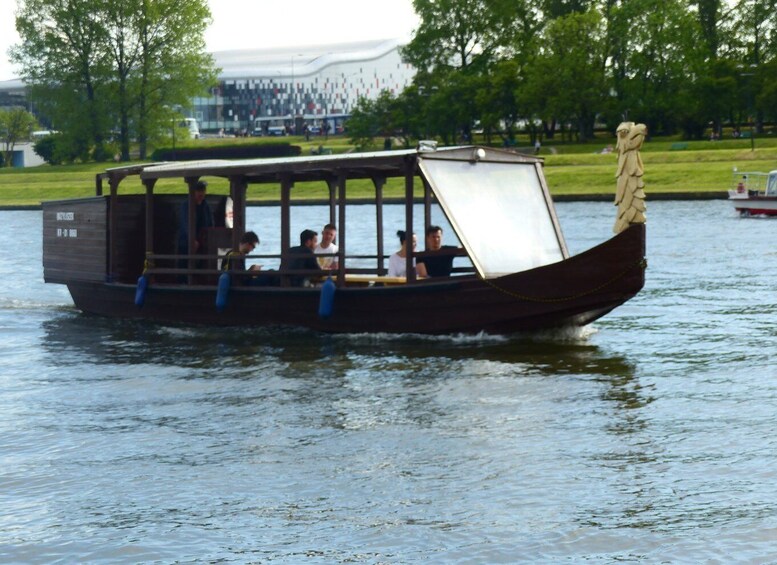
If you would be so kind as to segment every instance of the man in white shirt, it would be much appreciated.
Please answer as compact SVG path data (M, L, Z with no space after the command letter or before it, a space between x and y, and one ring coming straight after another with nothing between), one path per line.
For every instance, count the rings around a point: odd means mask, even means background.
M336 270L338 267L337 257L333 255L329 256L326 255L338 253L338 247L334 242L336 235L336 227L332 224L328 224L323 227L321 235L321 240L314 250L315 255L324 255L316 258L321 268L327 270Z

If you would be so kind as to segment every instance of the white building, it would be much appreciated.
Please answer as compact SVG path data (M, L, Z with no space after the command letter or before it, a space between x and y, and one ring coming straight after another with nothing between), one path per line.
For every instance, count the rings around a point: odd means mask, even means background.
M266 134L271 126L275 133L280 125L301 132L304 125L329 127L331 132L336 131L362 96L374 100L384 89L396 95L411 83L416 71L401 59L400 49L407 42L397 39L384 39L364 42L284 48L221 51L212 54L219 69L219 84L208 96L195 98L189 116L196 119L202 132L249 133ZM27 106L26 91L22 80L0 81L0 107Z
M287 48L225 51L213 53L217 67L222 68L219 77L220 85L212 91L211 96L196 98L192 114L204 132L215 132L222 129L228 132L252 131L258 126L264 130L271 125L297 126L329 124L332 129L339 125L342 117L349 114L360 97L375 98L385 89L396 95L411 83L415 70L401 59L400 48L404 43L399 40L377 40L367 42Z
M14 146L11 156L11 167L36 167L44 164L45 162L34 150L34 146L33 142L17 142Z

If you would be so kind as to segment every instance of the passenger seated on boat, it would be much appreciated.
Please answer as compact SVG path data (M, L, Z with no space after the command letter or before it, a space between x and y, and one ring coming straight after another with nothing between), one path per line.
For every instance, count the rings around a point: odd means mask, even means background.
M241 237L238 249L230 250L223 258L221 264L221 270L226 271L237 272L246 271L245 262L245 256L251 253L260 242L256 233L252 231L248 231ZM236 285L256 285L260 284L259 278L255 277L238 276L233 278ZM255 264L250 266L249 271L257 271L261 270L261 266Z
M406 277L407 240L405 231L400 230L396 232L401 246L400 250L391 255L389 258L388 277ZM419 277L426 277L426 271L423 265L417 266L414 258L413 265L416 266L416 272ZM417 245L417 239L415 234L412 234L412 247L414 252Z
M741 194L745 193L746 189L747 177L745 174L737 185L737 187L736 192Z
M334 242L337 231L335 226L331 223L325 225L322 230L320 243L315 247L314 252L317 255L324 255L316 258L322 269L331 270L338 270L337 256L332 255L338 253L338 247Z
M454 254L443 252L438 255L427 256L419 258L417 268L419 272L422 266L425 270L428 277L447 277L451 275L453 264ZM454 246L442 246L442 237L443 231L440 226L432 225L427 228L425 238L425 251L436 253L445 250L453 250L458 249Z
M306 229L300 233L300 246L291 247L288 251L289 257L282 260L280 269L281 271L298 270L309 270L322 271L315 255L314 250L318 243L318 233L312 230ZM291 286L312 286L314 277L302 275L293 275L289 278Z

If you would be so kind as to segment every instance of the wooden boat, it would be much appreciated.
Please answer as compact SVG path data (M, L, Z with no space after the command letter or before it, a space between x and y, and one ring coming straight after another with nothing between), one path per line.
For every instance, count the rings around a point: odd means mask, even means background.
M434 150L426 149L244 161L209 161L142 165L114 168L97 176L95 197L43 203L43 261L45 282L66 284L78 309L90 314L188 324L263 326L268 325L297 326L324 332L374 332L442 334L481 332L503 334L589 324L637 294L644 285L645 225L636 223L598 246L570 257L543 174L541 159L484 147L459 147ZM246 271L225 274L218 270L219 248L237 248L245 226L247 185L266 182L279 186L280 252L249 257L288 259L292 243L291 224L292 194L314 182L326 183L329 193L329 221L338 225L338 269L330 273L333 282L308 288L290 286L293 276L318 274L284 269L265 273L272 281L266 286L238 285ZM405 179L404 230L414 232L414 196L423 194L423 226L430 226L433 207L440 206L462 246L452 251L466 265L455 267L450 277L416 278L410 253L406 278L388 279L383 241L383 185L391 176ZM194 233L189 238L189 254L176 254L176 210L185 205L187 195L155 194L154 187L162 179L184 179L188 185L188 219L192 226L196 182L215 177L228 179L234 227L222 222L206 230L204 253L194 254ZM354 179L371 179L375 189L375 253L358 255L350 251L350 225L363 219L347 217L348 182ZM129 177L140 178L146 194L120 194L119 187ZM215 206L223 206L228 196L207 196ZM102 194L106 180L110 190Z
M733 188L728 191L730 201L736 210L743 216L754 216L758 215L777 216L777 170L768 173L756 172L734 172Z

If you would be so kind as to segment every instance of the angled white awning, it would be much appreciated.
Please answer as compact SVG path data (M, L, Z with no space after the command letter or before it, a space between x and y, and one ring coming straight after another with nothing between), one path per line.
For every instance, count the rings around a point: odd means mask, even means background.
M532 163L518 163L432 159L420 159L420 167L457 235L482 278L493 278L534 268L559 261L565 258L563 239L557 229L541 182L539 165Z

